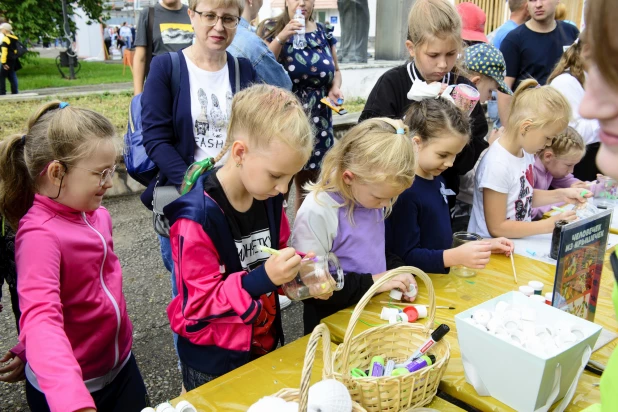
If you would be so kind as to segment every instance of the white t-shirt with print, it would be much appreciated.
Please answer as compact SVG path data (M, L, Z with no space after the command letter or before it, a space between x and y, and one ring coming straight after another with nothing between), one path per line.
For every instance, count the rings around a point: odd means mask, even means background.
M227 135L227 127L231 112L232 92L227 63L220 71L212 72L201 69L188 59L186 59L190 84L191 108L194 136L196 145L195 156L195 161L199 161L209 157L214 157L218 155L225 143ZM217 164L222 165L227 160L228 154Z
M505 216L507 220L520 221L531 221L533 187L534 177L533 173L534 155L529 154L524 151L523 157L517 157L509 152L500 144L498 139L488 150L486 154L481 160L476 171L472 213L468 228L469 232L476 233L483 237L491 237L487 228L483 203L483 192L484 188L507 194L507 201Z

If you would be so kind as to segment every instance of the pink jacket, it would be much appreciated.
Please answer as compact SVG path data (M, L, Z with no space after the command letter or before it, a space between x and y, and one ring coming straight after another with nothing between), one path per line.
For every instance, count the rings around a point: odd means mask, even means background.
M15 245L17 271L19 275L18 290L22 314L20 340L26 347L29 366L52 411L67 412L96 406L83 381L104 376L117 367L129 356L132 343L132 326L127 314L125 301L122 291L122 269L113 249L111 216L103 206L93 212L85 213L77 211L41 195L35 195L34 204L20 222Z
M534 189L548 190L551 186L556 189L561 188L569 188L573 184L581 181L570 174L562 178L554 178L545 167L538 155L535 160L534 169ZM532 219L537 220L541 219L544 213L551 210L551 206L559 206L560 204L548 205L532 209Z

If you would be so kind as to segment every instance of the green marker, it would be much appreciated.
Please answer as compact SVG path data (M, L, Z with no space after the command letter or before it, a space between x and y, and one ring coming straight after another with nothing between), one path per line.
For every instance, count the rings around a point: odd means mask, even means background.
M588 190L584 189L580 194L581 197L582 195L582 197L586 195L587 193L588 195Z

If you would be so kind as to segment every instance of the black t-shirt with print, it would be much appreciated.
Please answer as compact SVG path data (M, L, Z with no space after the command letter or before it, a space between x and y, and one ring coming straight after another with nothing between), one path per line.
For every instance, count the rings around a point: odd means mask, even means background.
M265 202L254 199L251 207L245 212L238 212L229 202L214 170L208 177L203 188L222 209L227 221L238 252L239 259L244 270L250 271L260 266L271 256L260 250L260 246L278 249L278 240L272 240ZM274 349L276 342L276 329L274 325L276 314L276 293L270 293L261 296L262 310L254 325L252 345L252 354L263 355Z

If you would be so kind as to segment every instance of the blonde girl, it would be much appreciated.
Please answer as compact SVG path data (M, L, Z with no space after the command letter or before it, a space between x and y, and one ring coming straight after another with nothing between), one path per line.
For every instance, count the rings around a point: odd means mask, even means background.
M581 181L573 176L574 167L582 160L586 152L586 146L582 138L576 130L569 126L567 129L553 138L551 144L540 152L536 157L534 165L534 189L548 190L551 186L555 189L561 188L576 187L583 188L588 187L588 183ZM533 220L537 220L541 218L544 213L552 209L550 205L537 208L533 208L532 215Z
M313 145L313 132L302 106L293 94L273 86L255 85L240 92L234 96L226 143L217 157L198 162L190 167L184 178L183 191L187 193L163 209L171 224L170 237L178 292L167 309L171 327L178 336L178 352L181 362L184 387L191 390L254 359L275 349L279 343L283 344L280 310L276 292L279 286L295 277L300 267L300 258L293 248L286 247L290 232L289 225L283 209L283 196L291 179L302 167L310 156ZM282 249L279 255L271 256L261 251L260 246ZM225 155L230 157L223 167L211 168Z
M543 221L531 222L531 214L532 208L560 202L577 203L586 201L580 194L581 189L566 188L549 191L545 190L534 190L534 176L533 167L535 154L551 144L553 138L567 127L570 116L569 104L559 91L550 86L539 86L535 80L526 80L519 85L511 104L511 113L503 135L491 145L487 153L480 161L475 178L475 187L472 216L467 230L485 237L499 237L518 238L551 232L557 220L575 220L575 214L571 211L557 215Z
M386 250L403 260L406 265L414 266L430 273L448 273L450 266L461 265L482 269L488 263L492 251L510 253L513 245L509 240L502 238L485 241L470 242L456 248L451 248L453 235L447 198L455 194L446 188L442 173L452 167L456 156L468 144L470 129L467 116L451 102L441 99L428 99L413 103L406 114L405 124L410 128L413 140L418 146L418 159L414 184L400 195L386 223Z
M108 211L101 206L102 198L111 186L119 152L115 128L105 117L93 111L71 107L66 103L55 101L43 105L29 120L25 134L6 138L0 151L0 212L17 231L15 245L16 270L19 274L18 293L22 312L20 342L25 347L28 361L25 368L27 400L31 411L84 411L125 409L140 410L147 406L147 392L131 349L132 343L132 328L122 290L122 269L113 249L112 224Z
M402 119L412 102L422 99L423 94L418 91L425 89L425 83L429 84L437 82L447 85L464 84L475 87L466 77L458 74L460 63L457 56L462 54L461 21L460 16L450 0L417 0L411 8L408 18L408 36L405 44L412 61L388 71L379 78L368 98L360 120L377 117L385 117ZM488 132L488 125L481 106L477 104L470 116L471 136L471 143L465 146L456 159L453 167L444 173L446 186L457 193L459 189L459 177L472 169L481 152L488 146L485 137ZM454 198L448 202L454 206Z
M312 331L322 318L358 302L363 295L387 269L384 241L384 218L389 214L398 195L413 183L416 160L413 143L403 122L386 118L378 118L365 121L352 128L325 156L318 182L309 186L309 192L296 217L291 245L298 250L322 255L331 252L338 257L345 275L344 288L327 300L304 299L304 328L306 333ZM383 286L382 291L398 288L407 292L410 283L416 283L411 275L403 275Z

